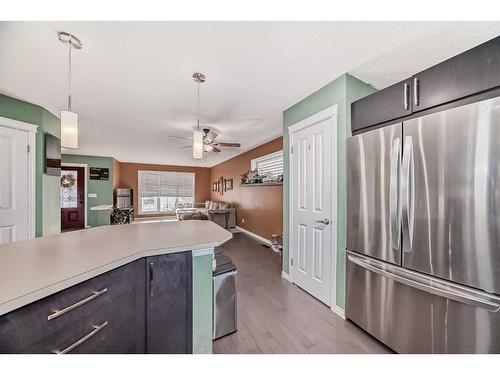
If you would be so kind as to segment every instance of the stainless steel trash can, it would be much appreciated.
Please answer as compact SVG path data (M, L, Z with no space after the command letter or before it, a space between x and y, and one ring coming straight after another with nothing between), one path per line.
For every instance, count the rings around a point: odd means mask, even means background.
M229 257L221 253L216 253L215 257L216 265L213 275L213 340L214 340L232 333L237 330L236 301L235 276L237 272L236 268Z

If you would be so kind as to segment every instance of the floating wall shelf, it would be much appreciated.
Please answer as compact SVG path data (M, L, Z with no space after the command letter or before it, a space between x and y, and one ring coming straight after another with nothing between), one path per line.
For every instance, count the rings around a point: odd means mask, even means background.
M246 187L263 186L279 186L283 185L283 182L274 182L272 183L256 183L240 184L241 187Z

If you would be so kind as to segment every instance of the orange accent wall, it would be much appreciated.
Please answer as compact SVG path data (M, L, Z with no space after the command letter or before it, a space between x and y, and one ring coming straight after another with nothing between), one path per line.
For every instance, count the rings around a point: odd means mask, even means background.
M282 221L283 217L282 213L283 207L283 186L270 186L240 187L241 175L245 172L250 169L251 160L261 156L275 152L283 149L283 138L281 137L276 139L237 156L211 168L210 192L211 200L231 202L235 205L237 213L237 226L241 227L267 239L271 239L271 234L281 234L283 229ZM212 191L211 187L211 183L217 181L220 177L227 178L233 178L233 190L224 192L222 196L217 192ZM241 222L243 218L245 223Z
M134 215L137 217L146 217L149 215L139 215L138 200L138 170L155 171L192 172L190 173L195 173L195 202L203 202L210 199L210 191L211 187L210 172L210 168L165 165L151 164L132 163L120 162L120 175L118 188L133 188Z

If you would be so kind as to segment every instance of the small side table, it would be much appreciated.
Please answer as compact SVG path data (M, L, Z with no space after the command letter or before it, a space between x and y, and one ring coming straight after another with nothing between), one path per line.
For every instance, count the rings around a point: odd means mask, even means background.
M224 229L228 229L228 225L229 217L231 210L225 210L219 209L221 210L209 210L208 213L212 215L224 215L225 217L225 225Z

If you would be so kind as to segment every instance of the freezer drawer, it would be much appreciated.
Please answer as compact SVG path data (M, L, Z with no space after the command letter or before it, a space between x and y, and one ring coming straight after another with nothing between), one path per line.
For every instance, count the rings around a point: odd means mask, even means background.
M424 275L353 253L348 251L347 260L346 316L354 322L397 352L404 353L500 353L500 297Z
M418 271L500 295L500 206L500 98L495 98L406 121L403 125L404 145L401 179L402 192L403 266Z
M400 243L399 172L401 153L401 140L402 128L401 124L397 124L348 138L347 143L348 170L347 209L347 249L400 265L401 258Z

